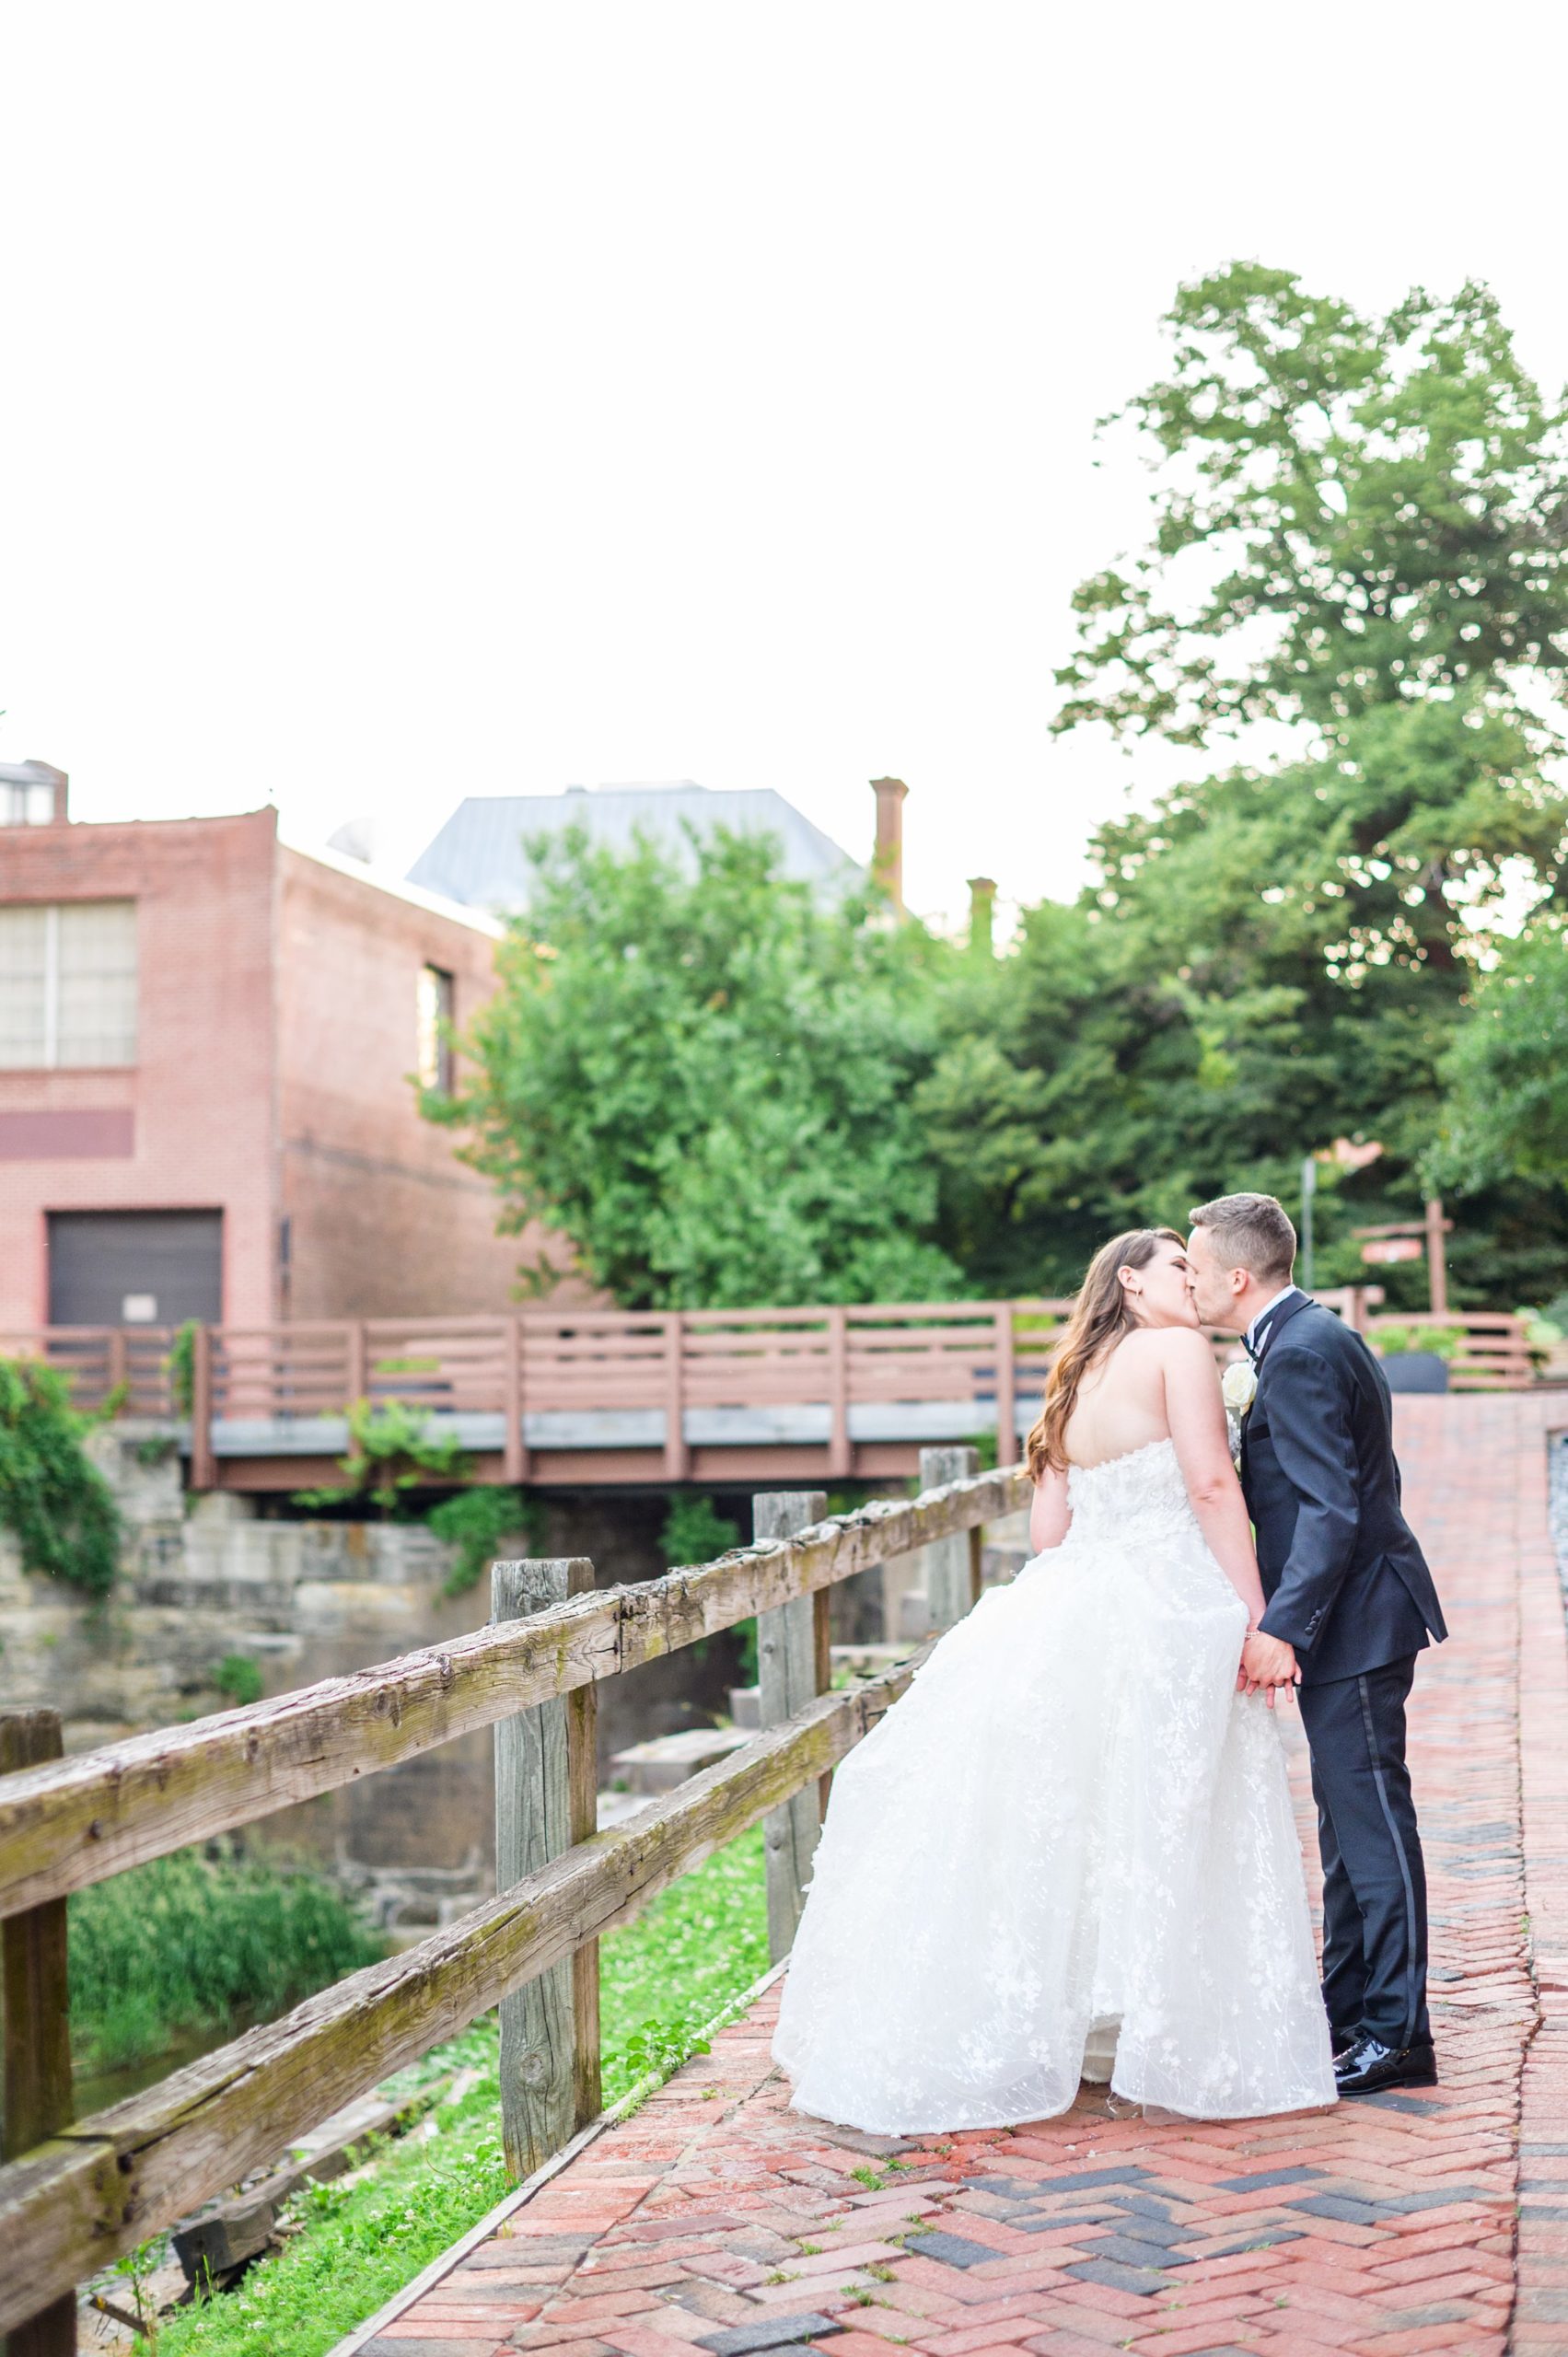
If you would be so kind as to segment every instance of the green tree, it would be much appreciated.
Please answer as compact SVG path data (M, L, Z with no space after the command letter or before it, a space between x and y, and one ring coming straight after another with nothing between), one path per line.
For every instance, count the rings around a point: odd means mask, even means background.
M533 847L536 884L527 921L514 923L498 952L499 987L464 1040L469 1076L451 1099L424 1098L425 1112L467 1132L460 1152L497 1184L509 1233L537 1219L569 1241L581 1271L629 1307L728 1306L949 1295L961 1285L960 1270L935 1243L938 1184L912 1097L937 1054L939 986L954 955L915 923L894 923L879 895L822 907L804 887L781 879L771 842L723 834L691 842L686 865L643 841L625 857L595 848L580 830Z
M1199 780L1100 830L1091 844L1096 880L1074 908L1030 911L1016 955L997 970L988 1023L959 1026L920 1097L944 1167L944 1237L987 1282L1012 1290L1072 1284L1097 1240L1125 1223L1181 1219L1192 1200L1242 1183L1293 1195L1299 1160L1342 1133L1376 1135L1386 1156L1321 1204L1320 1278L1362 1274L1349 1226L1411 1211L1444 1097L1444 1064L1509 896L1527 881L1551 900L1562 892L1564 805L1541 769L1554 736L1532 712L1562 679L1568 616L1562 426L1520 370L1490 295L1472 287L1445 307L1418 295L1377 322L1306 295L1289 274L1240 265L1183 290L1169 319L1179 344L1173 374L1128 406L1160 462L1154 548L1129 571L1101 575L1080 590L1081 642L1057 727L1101 723L1124 738L1152 733L1200 746L1249 720L1292 724L1288 758ZM1568 1224L1516 1174L1469 1203L1454 1261L1462 1295L1513 1298L1534 1270L1568 1269ZM1390 1294L1419 1297L1419 1271L1390 1272Z
M1554 873L1556 813L1538 831L1531 793L1516 787L1505 760L1516 734L1504 714L1484 715L1493 774L1480 790L1469 745L1454 751L1446 706L1417 705L1370 717L1354 730L1369 759L1306 761L1269 773L1241 768L1166 795L1152 809L1102 827L1091 845L1098 881L1071 910L1048 904L1028 913L1017 952L997 970L990 1023L955 1037L920 1097L943 1166L949 1243L987 1283L1019 1290L1071 1285L1096 1241L1121 1225L1181 1219L1193 1200L1235 1185L1265 1185L1291 1199L1300 1159L1342 1134L1376 1136L1386 1156L1321 1207L1319 1274L1344 1280L1360 1273L1348 1227L1411 1211L1420 1199L1418 1169L1442 1113L1442 1064L1463 1018L1472 956L1510 863L1536 851L1535 872ZM1421 1272L1393 1282L1414 1300Z
M1451 1090L1440 1141L1431 1158L1431 1175L1436 1182L1471 1192L1516 1174L1542 1180L1560 1193L1568 1189L1568 926L1560 915L1540 915L1503 951L1476 990L1473 1017L1456 1038L1445 1063Z
M1153 732L1195 747L1248 720L1307 718L1332 734L1373 706L1536 674L1556 690L1568 664L1568 467L1562 411L1548 405L1518 360L1490 290L1471 284L1446 302L1416 290L1382 318L1307 292L1294 273L1239 262L1180 289L1166 322L1175 344L1173 369L1119 413L1152 448L1161 468L1153 548L1128 566L1105 571L1077 591L1081 648L1057 678L1071 691L1054 724L1061 730L1098 719L1126 736Z

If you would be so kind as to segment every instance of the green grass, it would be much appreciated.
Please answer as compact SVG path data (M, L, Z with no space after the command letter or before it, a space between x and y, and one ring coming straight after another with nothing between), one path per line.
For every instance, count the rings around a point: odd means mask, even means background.
M77 2067L87 2073L118 2069L157 2056L192 2030L223 2029L238 2017L271 2019L304 1996L379 1957L384 1946L339 1892L318 1875L230 1857L211 1860L192 1849L156 1860L75 1895L69 1902L72 2030Z
M432 2114L436 2132L427 2141L389 2144L375 2173L354 2186L330 2185L308 2189L292 2214L299 2228L282 2252L255 2267L234 2293L180 2313L158 2331L158 2357L319 2357L488 2212L511 2189L500 2140L494 2021L492 2015L430 2056L407 2081L471 2064L482 2075L466 2096ZM692 2049L700 2028L766 1969L766 1915L761 1828L753 1829L657 1898L637 1921L600 1944L604 2100L607 2107L655 2066L668 2067Z

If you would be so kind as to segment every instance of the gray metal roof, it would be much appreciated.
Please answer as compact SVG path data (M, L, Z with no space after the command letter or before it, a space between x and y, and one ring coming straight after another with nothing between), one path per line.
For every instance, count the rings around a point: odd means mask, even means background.
M570 787L560 795L471 797L463 800L409 871L409 882L468 905L504 911L526 906L532 873L523 848L524 839L581 826L595 845L626 853L639 830L686 866L691 859L681 822L688 821L701 835L722 827L742 834L772 833L782 844L782 873L831 892L847 890L862 880L866 872L773 789L713 790L685 780L667 784Z

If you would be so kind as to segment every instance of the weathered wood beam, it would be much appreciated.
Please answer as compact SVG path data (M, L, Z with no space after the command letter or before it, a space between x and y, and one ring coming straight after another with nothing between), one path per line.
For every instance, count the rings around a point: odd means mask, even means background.
M1027 1503L1030 1487L1023 1471L1009 1468L910 1502L880 1500L787 1539L760 1542L658 1580L586 1594L524 1622L492 1628L248 1708L139 1736L0 1780L0 1915L9 1915L385 1769L547 1699L607 1678L929 1541L996 1519Z
M929 1544L925 1550L925 1574L930 1626L945 1631L965 1617L979 1597L981 1527L977 1525ZM922 1448L920 1458L922 1486L929 1491L973 1476L979 1469L979 1452L971 1446L939 1446Z
M830 1593L799 1596L759 1618L757 1624L760 1720L764 1728L788 1721L829 1684L826 1676L819 1680L817 1613ZM819 1833L821 1803L819 1789L807 1783L765 1818L763 1831L770 1961L775 1962L791 1949L804 1904L804 1888ZM826 1496L820 1491L763 1492L753 1497L753 1532L757 1539L788 1538L815 1525L825 1515Z
M878 1679L821 1699L616 1827L596 1835L415 1947L357 1973L145 2091L73 2125L0 2172L0 2332L15 2327L105 2265L266 2163L315 2125L620 1922L846 1754L908 1686L923 1656L915 1655Z
M588 1941L576 1954L525 1983L500 2003L500 2088L504 2142L508 2165L519 2179L528 2175L586 2122L578 2114L579 2095L591 2081L595 2095L587 2119L598 2111L598 1943ZM494 1740L497 1892L508 1891L596 1830L597 1808L585 1824L575 1821L573 1784L581 1782L575 1748L594 1736L593 1722L568 1724L575 1704L594 1704L598 1689L592 1686L550 1699L496 1725ZM509 1623L594 1588L593 1564L586 1558L502 1561L492 1564L493 1621ZM591 2054L579 2051L577 2014L585 2009Z
M3 2100L0 2104L0 2153L12 2161L64 2128L73 2117L73 2069L70 2045L67 1905L60 1898L15 1916L0 1926L0 2006L3 2010ZM63 1741L61 1715L53 1708L0 1715L0 1773L61 1758ZM7 2357L71 2357L77 2348L77 2308L74 2292L66 2292L40 2309L7 2337Z

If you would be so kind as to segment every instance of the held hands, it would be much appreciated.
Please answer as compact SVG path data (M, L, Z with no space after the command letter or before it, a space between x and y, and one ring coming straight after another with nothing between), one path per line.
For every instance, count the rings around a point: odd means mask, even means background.
M1266 1634L1258 1629L1251 1629L1244 1643L1237 1676L1237 1689L1249 1695L1263 1690L1270 1708L1275 1707L1277 1690L1289 1691L1302 1678L1292 1645Z

